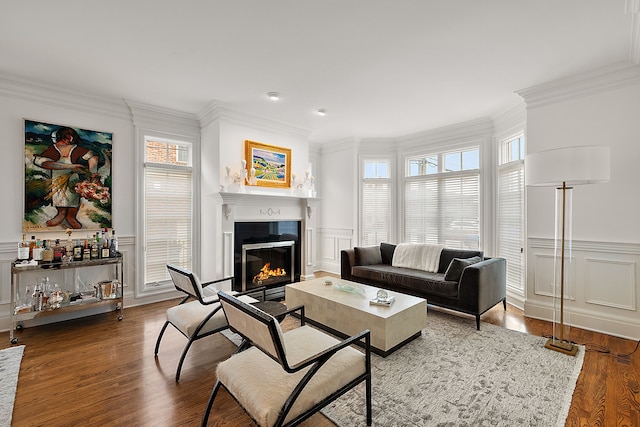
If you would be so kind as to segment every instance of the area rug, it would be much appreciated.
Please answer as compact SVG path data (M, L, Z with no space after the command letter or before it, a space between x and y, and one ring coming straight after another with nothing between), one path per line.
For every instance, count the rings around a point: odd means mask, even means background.
M372 386L373 426L399 426L564 426L575 385L583 363L585 347L580 347L577 356L573 357L543 348L545 339L485 323L481 323L481 330L477 332L474 319L456 316L430 309L428 315L428 327L422 331L422 335L386 358L372 355ZM364 384L361 384L321 411L340 427L365 426Z
M0 426L10 426L11 422L20 366L24 350L24 346L16 346L0 350Z

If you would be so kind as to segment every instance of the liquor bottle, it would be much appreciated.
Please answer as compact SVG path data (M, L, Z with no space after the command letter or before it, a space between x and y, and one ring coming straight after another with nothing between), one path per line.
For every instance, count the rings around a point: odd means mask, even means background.
M109 256L112 257L117 257L118 255L118 242L115 231L116 230L112 229L112 234L109 249Z
M84 243L83 256L83 260L90 260L91 258L91 250L89 242L89 238L87 234L87 239L85 239Z
M98 234L97 232L93 239L91 239L91 247L90 258L93 259L99 259L100 251L99 253L98 242Z
M19 243L18 248L18 260L28 260L30 259L29 248L29 243L26 239L25 234L23 234L22 237L22 241Z
M36 241L35 236L31 235L31 240L29 244L29 259L33 259L34 258L33 253L33 251L36 246Z
M76 261L82 261L83 259L83 249L84 249L79 238L78 240L77 238L75 246L73 248L73 260Z
M101 250L100 257L103 258L109 258L110 254L109 246L108 241L106 237L106 229L107 231L106 227L102 232L101 238L100 241L100 252Z
M62 262L62 259L64 255L64 246L61 245L59 239L56 239L55 242L53 249L53 262Z
M49 264L53 262L54 255L53 250L51 246L51 242L46 240L43 241L42 262L44 264Z
M36 239L36 243L34 248L33 249L33 260L35 260L39 262L39 264L42 260L42 253L44 248L43 247L42 242L38 239Z

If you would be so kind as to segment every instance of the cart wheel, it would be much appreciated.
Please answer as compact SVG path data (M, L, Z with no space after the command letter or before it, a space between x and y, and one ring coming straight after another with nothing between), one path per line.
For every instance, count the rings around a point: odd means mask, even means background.
M16 326L16 330L21 330L23 329L23 325L21 324L17 324Z
M122 321L123 319L123 315L119 315L118 318L119 321Z
M18 342L18 338L12 338L11 340L11 344L17 344Z

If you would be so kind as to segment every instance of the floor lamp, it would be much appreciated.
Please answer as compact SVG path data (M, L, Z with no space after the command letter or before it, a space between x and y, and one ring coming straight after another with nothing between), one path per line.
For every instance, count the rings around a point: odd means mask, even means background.
M549 150L525 155L525 185L530 186L545 186L556 187L554 262L554 272L553 295L554 301L553 336L547 340L544 347L567 354L575 355L578 347L568 340L569 325L565 318L565 300L571 289L571 273L570 269L572 245L572 186L607 182L610 178L610 147L596 146L576 146Z

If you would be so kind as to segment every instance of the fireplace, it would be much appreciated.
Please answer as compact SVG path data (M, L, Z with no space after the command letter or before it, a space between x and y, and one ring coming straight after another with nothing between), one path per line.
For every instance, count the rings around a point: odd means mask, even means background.
M295 241L285 241L281 242L273 242L250 244L246 244L242 246L242 291L244 291L263 286L270 287L282 285L294 282L295 278L294 269Z
M234 290L243 291L263 286L267 288L267 299L273 299L284 298L284 284L300 281L301 262L300 233L301 225L300 221L256 221L254 222L235 222L234 227Z

